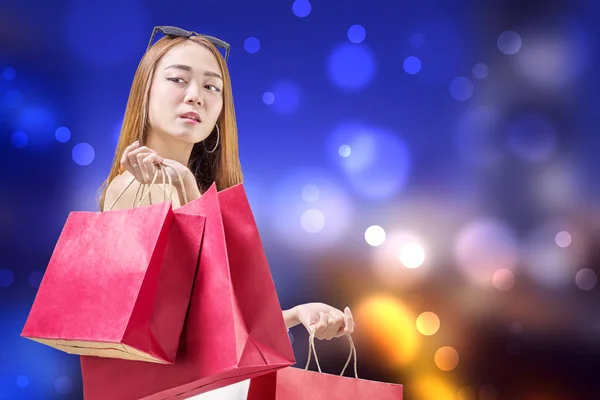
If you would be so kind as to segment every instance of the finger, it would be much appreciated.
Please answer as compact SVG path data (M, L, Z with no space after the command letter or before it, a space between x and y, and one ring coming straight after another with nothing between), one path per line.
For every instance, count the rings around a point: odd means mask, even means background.
M344 311L344 334L349 334L353 333L355 325L351 311L347 306Z
M325 335L327 340L329 340L337 336L343 328L344 318L343 314L336 310L336 312L330 312L329 317L329 325L326 331Z
M328 322L327 320L328 318L326 313L321 313L320 316L319 321L316 326L315 329L315 337L321 340L325 337L323 335L328 326Z
M128 153L127 157L131 166L131 171L138 181L142 183L146 183L140 169L140 165L143 160L143 156L151 153L155 153L154 151L144 146L133 150Z
M146 183L152 183L155 174L157 169L154 162L156 155L154 154L148 154L144 155L140 164L140 171Z
M139 141L138 143L137 141L125 148L122 157L120 161L122 166L127 170L131 172L132 167L128 157L129 153L135 149L137 149L139 145Z
M144 160L148 157L154 155L154 153L141 152L136 154L136 163L138 166L138 170L143 180L143 183L148 184L152 183L154 175L154 171L151 164L149 169L147 169L145 163L144 165Z

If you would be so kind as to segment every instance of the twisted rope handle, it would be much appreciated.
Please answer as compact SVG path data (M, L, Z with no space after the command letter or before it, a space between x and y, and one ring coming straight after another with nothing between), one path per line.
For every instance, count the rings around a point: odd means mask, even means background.
M176 174L181 185L184 204L187 204L188 200L186 191L181 174L174 168L165 164L159 164L154 174L152 182L148 185L148 189L144 192L145 184L140 185L134 197L134 208L140 206L147 197L149 198L150 204L152 204L151 191L152 187L156 182L160 170L163 179L162 182L168 181L168 184L170 188L170 200L173 201L173 191L174 187L171 176L166 170L166 168L171 168ZM110 211L122 196L136 180L135 176L126 186L116 198L107 210ZM140 189L144 193L136 207L136 200L140 193ZM163 189L164 197L164 201L167 201L167 191Z
M350 353L341 373L340 376L343 376L346 369L353 355L354 357L354 375L358 380L357 367L357 357L356 348L350 334L344 335L347 337L350 344ZM314 330L310 332L309 341L308 357L306 366L304 367L307 371L311 360L311 356L314 352L314 357L316 362L319 373L322 373L321 369L317 355L315 346L314 341L315 339L314 334L315 336Z

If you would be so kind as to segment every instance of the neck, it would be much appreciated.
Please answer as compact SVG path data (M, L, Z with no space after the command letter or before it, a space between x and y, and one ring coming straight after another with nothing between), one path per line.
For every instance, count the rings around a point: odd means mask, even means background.
M188 166L191 154L193 148L193 144L187 143L176 139L167 134L161 134L160 132L150 131L147 136L148 138L145 146L155 151L160 156L166 159L170 159L178 162L185 166Z

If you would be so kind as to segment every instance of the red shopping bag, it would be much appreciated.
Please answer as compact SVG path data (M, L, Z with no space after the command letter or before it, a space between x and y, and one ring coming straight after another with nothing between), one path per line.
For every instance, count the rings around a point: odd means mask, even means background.
M321 373L314 345L314 336L311 335L309 346L309 357L305 369L290 367L279 370L273 373L267 374L251 380L247 400L354 400L374 399L381 400L403 400L403 385L358 379L356 353L352 339L348 336L351 347L350 355L340 376ZM354 355L354 370L355 378L346 377L342 376L352 357ZM310 361L310 353L314 353L319 372L307 371Z
M172 363L175 358L191 294L193 281L198 262L204 227L204 217L197 215L173 214L171 202L164 202L159 204L123 210L100 212L72 212L68 218L54 250L21 335L63 351L74 354L144 361L151 363Z
M185 398L235 383L295 364L294 354L286 330L278 299L256 225L242 184L217 193L215 184L200 198L175 211L206 215L205 231L198 271L195 279L190 306L175 363L171 365L161 365L81 356L85 400L106 399L166 399Z

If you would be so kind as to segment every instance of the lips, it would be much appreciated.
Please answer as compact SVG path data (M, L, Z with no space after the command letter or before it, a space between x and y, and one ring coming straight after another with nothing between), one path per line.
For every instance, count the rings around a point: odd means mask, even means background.
M179 117L186 119L194 120L197 122L201 122L201 118L200 117L197 113L193 112L189 112L184 114L183 114Z

